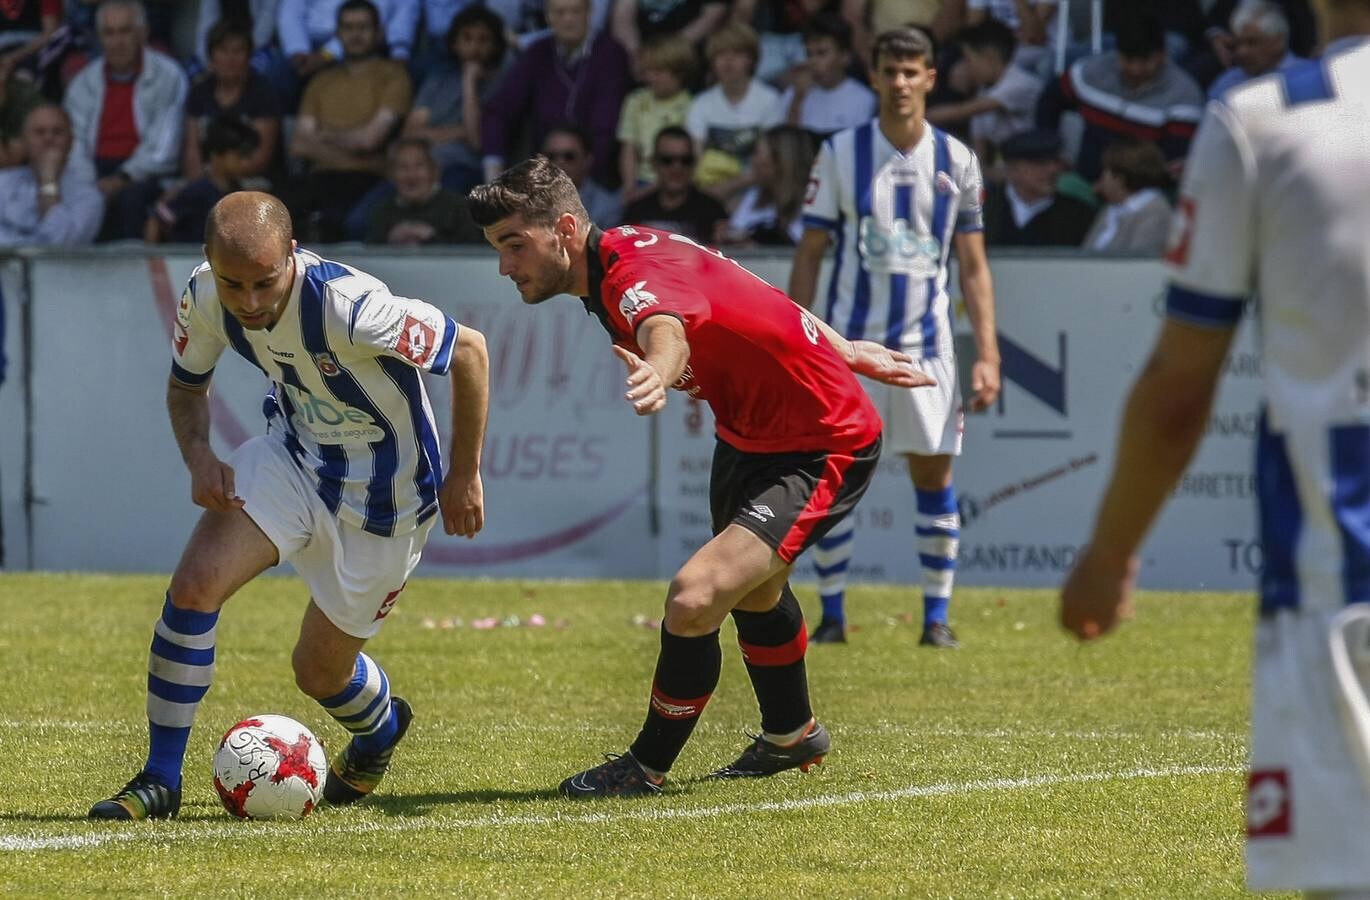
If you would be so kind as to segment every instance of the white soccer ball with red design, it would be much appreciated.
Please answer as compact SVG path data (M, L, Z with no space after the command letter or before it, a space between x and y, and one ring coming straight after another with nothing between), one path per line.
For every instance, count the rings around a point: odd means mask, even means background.
M219 744L214 760L214 784L225 808L236 817L252 819L292 819L308 815L320 800L326 778L328 765L324 748L307 727L290 717L266 714L248 718L230 728Z

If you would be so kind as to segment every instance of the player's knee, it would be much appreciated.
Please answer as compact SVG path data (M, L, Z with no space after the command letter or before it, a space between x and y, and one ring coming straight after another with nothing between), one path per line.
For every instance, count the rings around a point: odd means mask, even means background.
M672 580L668 593L664 621L665 628L673 634L681 636L696 636L709 633L717 628L717 592L715 586L706 578L683 571Z
M330 667L321 665L319 660L297 645L292 657L292 664L296 685L304 694L316 700L322 700L339 694L346 688L353 670L335 671Z
M194 567L182 566L173 574L168 593L172 606L179 609L201 612L216 612L222 607L224 600L212 578L205 572Z

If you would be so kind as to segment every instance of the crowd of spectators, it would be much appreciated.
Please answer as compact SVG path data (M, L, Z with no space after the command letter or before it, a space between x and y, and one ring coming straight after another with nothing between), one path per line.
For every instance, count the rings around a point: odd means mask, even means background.
M1082 0L460 0L6 0L0 4L0 245L75 245L98 241L199 242L208 209L225 193L244 188L270 190L287 202L302 240L417 245L480 241L465 204L465 191L531 153L543 153L572 177L597 225L627 222L667 227L708 243L785 246L797 242L809 167L824 136L874 117L877 103L865 75L872 35L899 24L921 27L937 41L939 77L926 118L974 147L986 175L986 240L1000 246L1078 246L1098 252L1158 253L1165 239L1171 198L1205 102L1256 76L1298 64L1318 51L1307 0L1106 0L1099 24Z

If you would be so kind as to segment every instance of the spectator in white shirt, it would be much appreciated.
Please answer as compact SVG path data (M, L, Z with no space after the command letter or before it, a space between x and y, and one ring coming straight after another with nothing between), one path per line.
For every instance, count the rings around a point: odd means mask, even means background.
M807 25L804 32L805 61L791 70L791 84L779 100L785 122L824 136L869 121L876 113L876 97L868 87L848 76L851 63L851 28L836 12L819 12Z
M85 159L72 156L73 135L69 117L61 107L54 104L43 104L32 110L25 119L21 139L28 162L26 166L0 170L0 246L74 246L92 243L99 230L104 212L104 198L96 185L94 169Z
M778 92L754 77L759 51L757 34L747 25L732 23L714 33L707 41L706 48L710 70L718 83L696 97L687 116L686 128L695 142L699 159L696 182L724 202L751 184L748 162L762 130L781 122Z
M961 31L956 40L962 51L965 71L979 92L977 96L962 102L942 104L929 108L925 118L934 125L952 127L969 123L969 131L977 156L987 165L994 161L996 148L1010 137L1032 129L1038 99L1044 87L1043 81L1033 73L1014 63L1016 42L1012 31L999 21L990 19Z

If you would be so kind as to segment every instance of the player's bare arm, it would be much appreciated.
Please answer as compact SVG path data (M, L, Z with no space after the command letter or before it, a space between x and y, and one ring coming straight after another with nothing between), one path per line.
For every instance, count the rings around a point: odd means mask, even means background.
M210 417L208 396L209 384L194 386L184 384L172 378L168 381L167 403L172 429L183 459L191 476L192 502L209 510L226 511L243 507L243 501L236 496L233 469L217 457L212 448L209 437Z
M985 410L996 400L1001 387L1000 360L996 329L992 278L986 255L983 232L957 233L953 239L953 246L958 260L960 284L972 330L978 356L971 370L971 409Z
M1085 641L1105 634L1130 614L1131 593L1136 571L1135 553L1164 502L1188 464L1202 435L1235 330L1206 328L1168 320L1149 359L1126 403L1113 473L1102 502L1089 544L1066 583L1062 593L1062 625Z
M681 377L689 360L689 346L682 323L673 316L657 315L643 320L636 330L636 338L645 355L644 359L621 347L614 346L613 351L624 363L628 370L626 399L640 416L653 414L666 406L666 390Z
M452 434L450 440L451 462L440 493L440 504L446 533L471 538L482 530L484 523L483 486L480 474L481 457L488 415L489 395L489 369L486 342L482 333L464 325L459 332L451 369L451 406Z
M834 329L815 314L805 309L804 313L854 373L887 384L904 387L924 387L937 385L935 379L913 367L911 355L891 349L873 341L863 340L851 341L843 337Z
M797 303L806 310L812 308L816 292L818 279L823 257L830 240L830 234L825 229L806 228L795 251L787 293Z

